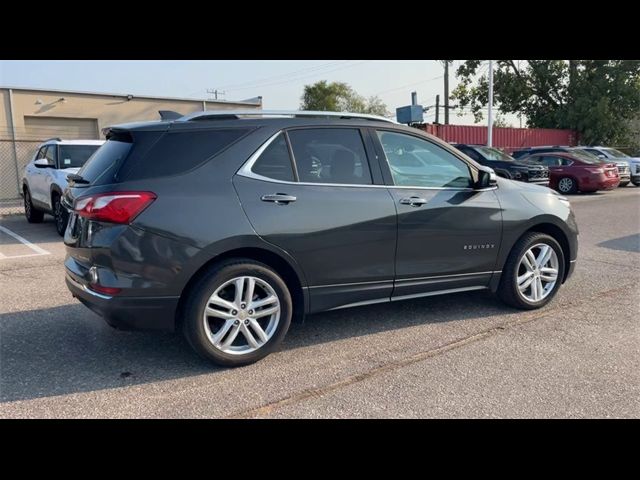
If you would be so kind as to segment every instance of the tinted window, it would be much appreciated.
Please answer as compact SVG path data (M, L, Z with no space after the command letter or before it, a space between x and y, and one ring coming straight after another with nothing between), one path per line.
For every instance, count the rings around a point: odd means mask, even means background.
M544 157L539 157L541 162L545 165L550 166L558 166L562 165L562 158L554 156L542 156Z
M45 157L45 155L47 147L45 146L40 148L36 156L36 159L41 159Z
M98 149L99 145L60 145L59 149L60 159L59 158L60 168L78 168L83 166L91 155Z
M119 180L129 180L169 176L186 172L201 165L237 140L249 131L245 129L220 129L216 130L209 130L182 132L172 132L166 133L146 151L138 156L133 153L127 160L118 174Z
M469 169L466 163L456 157L441 147L428 141L409 135L385 131L377 131L378 135L388 162L395 185L404 186L427 187L444 187L463 188L470 187L472 183Z
M585 151L600 158L607 158L607 156L605 153L595 149L584 149L584 151Z
M481 146L471 147L481 154L486 160L491 161L513 161L512 157L497 149L492 147Z
M288 132L295 160L300 182L342 184L371 184L372 180L362 138L358 129L342 128L325 128L321 129L309 129L293 130Z
M270 143L257 160L252 167L252 172L265 177L283 181L294 181L294 175L290 155L284 134L280 134L277 138Z
M478 162L480 162L483 160L481 156L478 152L471 148L465 147L459 149L468 156L474 160Z
M127 135L120 135L105 142L87 161L77 174L93 184L107 184L112 182L116 169L128 155L132 146L132 139Z

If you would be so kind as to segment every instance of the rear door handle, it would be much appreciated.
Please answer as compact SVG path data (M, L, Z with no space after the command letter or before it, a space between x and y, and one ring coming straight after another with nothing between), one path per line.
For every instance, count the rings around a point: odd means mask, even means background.
M267 202L272 202L281 205L285 205L296 201L297 198L295 196L284 194L279 193L275 194L269 194L261 196L261 200Z
M404 198L400 200L400 203L404 205L409 205L414 207L418 207L427 203L426 199L414 196L408 198Z

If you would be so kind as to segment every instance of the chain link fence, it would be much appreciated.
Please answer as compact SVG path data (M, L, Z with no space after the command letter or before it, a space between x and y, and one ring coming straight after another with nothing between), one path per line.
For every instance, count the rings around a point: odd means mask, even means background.
M33 157L42 140L0 140L0 217L8 215L19 214L23 213L22 186L22 177L25 166Z

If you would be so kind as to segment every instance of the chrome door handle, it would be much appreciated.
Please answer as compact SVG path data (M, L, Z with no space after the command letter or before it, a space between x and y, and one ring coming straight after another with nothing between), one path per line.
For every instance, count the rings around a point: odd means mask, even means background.
M263 195L260 200L267 202L272 202L281 205L285 205L296 201L297 197L285 194L278 193L274 194Z
M405 198L400 200L400 203L404 205L409 205L414 207L418 207L427 203L426 199L414 196L411 197L407 198Z

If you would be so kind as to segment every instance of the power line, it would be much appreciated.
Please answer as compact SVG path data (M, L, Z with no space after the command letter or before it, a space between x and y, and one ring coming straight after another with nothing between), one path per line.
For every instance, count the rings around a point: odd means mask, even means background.
M324 72L316 72L294 78L281 81L273 82L256 86L227 89L233 91L243 90L259 88L263 88L272 86L285 84L299 81L303 80L320 75L324 75L342 69L354 67L360 65L369 61L370 60L365 60L349 65L343 65Z
M261 83L268 82L284 77L289 77L292 75L303 73L307 73L310 71L322 69L331 66L338 64L349 62L348 60L346 61L335 61L329 62L319 65L304 68L292 71L282 74L280 74L246 82L242 82L240 83L223 85L217 88L224 89L233 89L237 87L249 87L254 86Z

